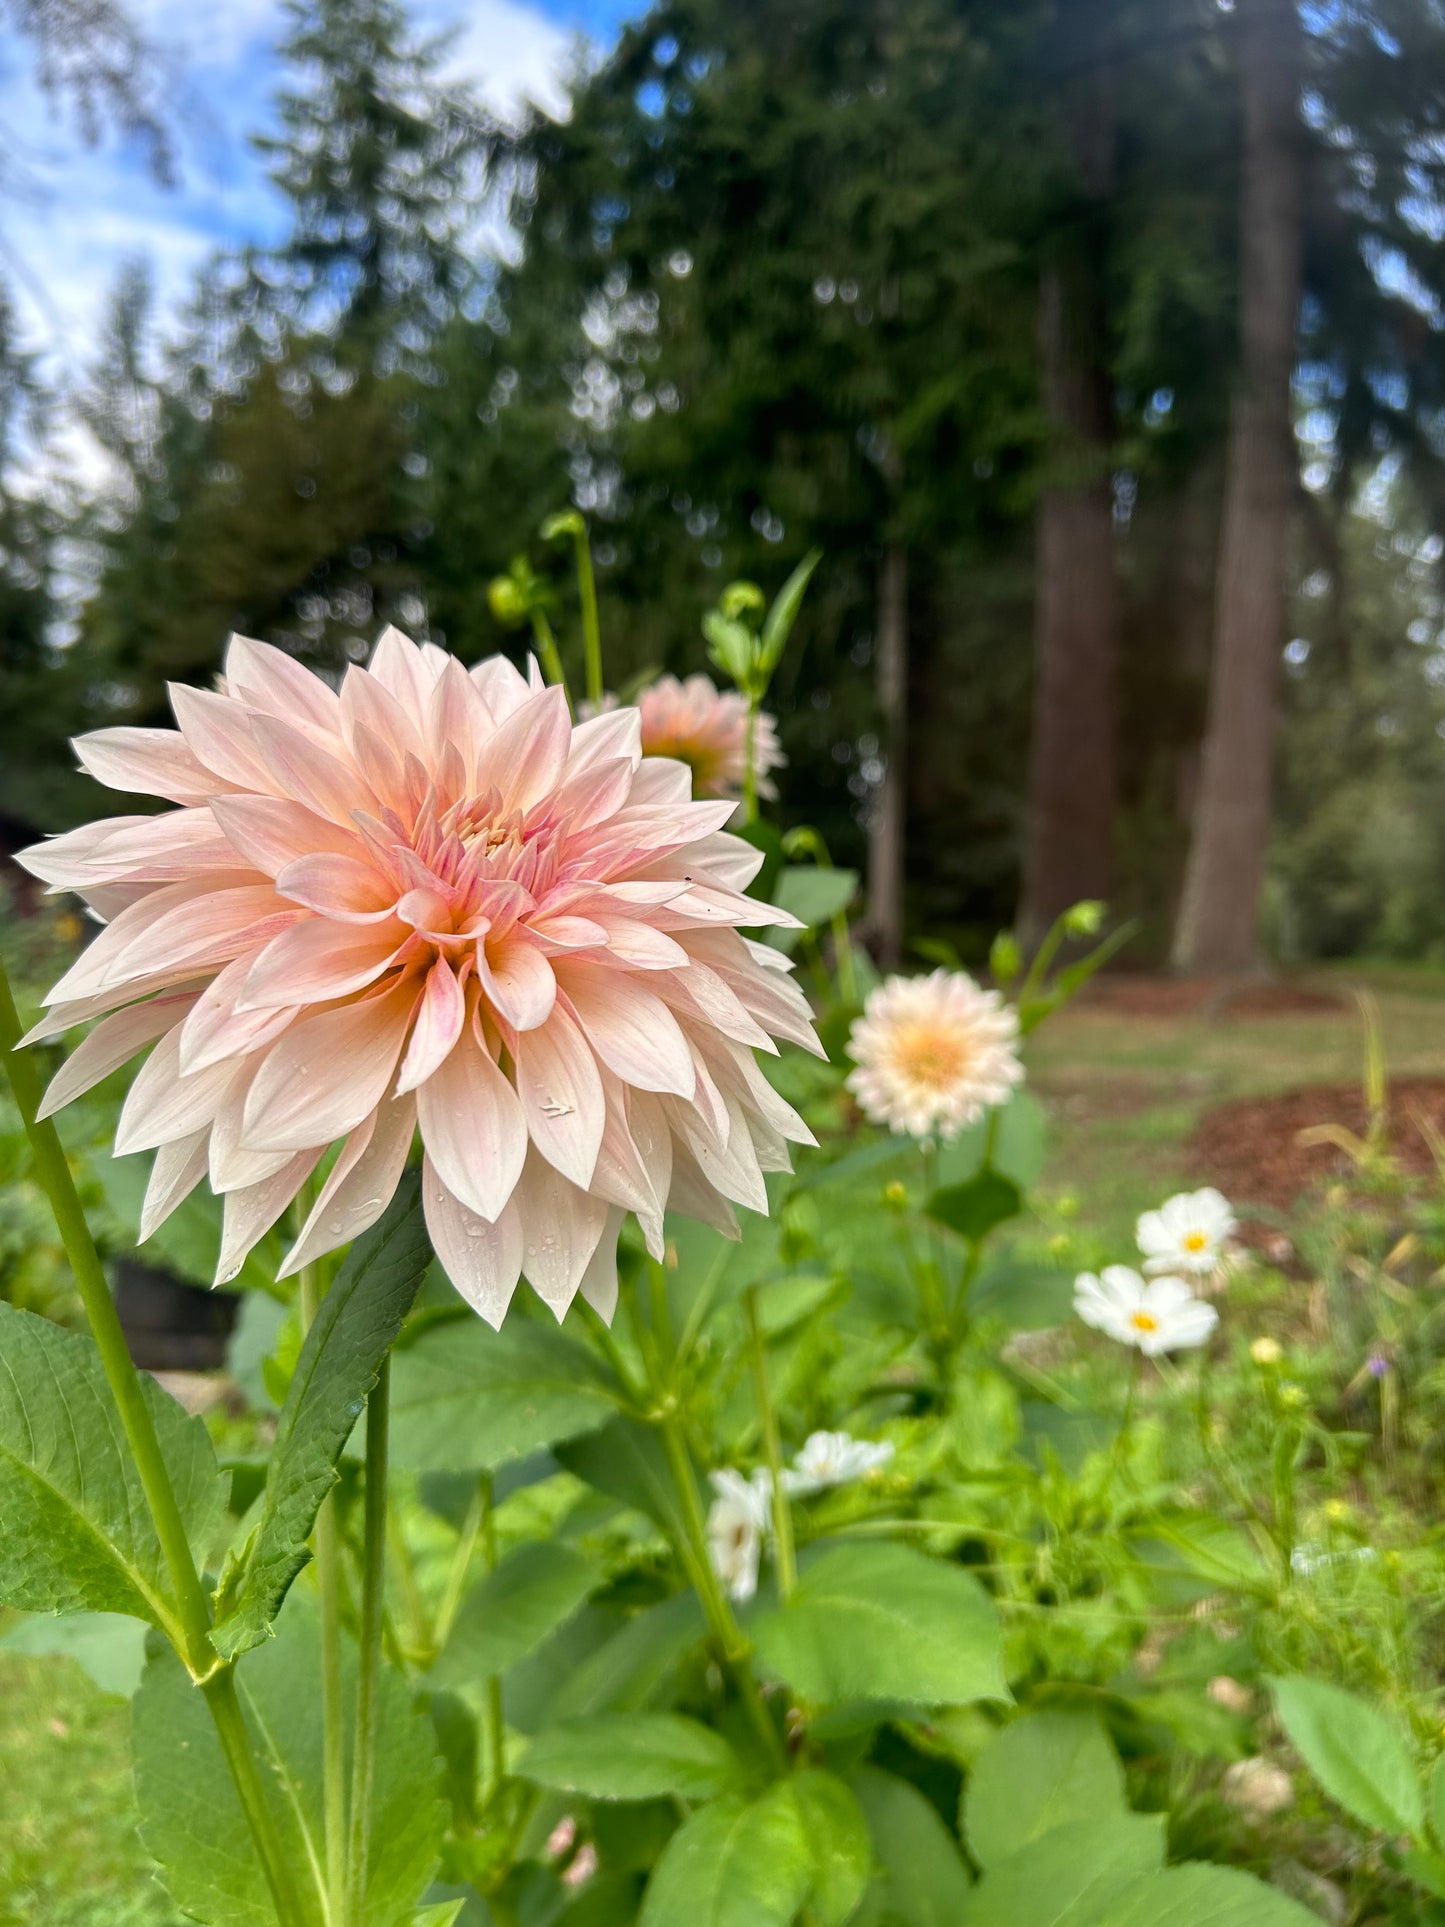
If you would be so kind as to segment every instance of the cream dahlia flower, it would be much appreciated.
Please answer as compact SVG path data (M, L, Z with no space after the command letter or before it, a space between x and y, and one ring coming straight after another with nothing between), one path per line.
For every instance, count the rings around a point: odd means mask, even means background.
M948 1138L1006 1099L1024 1075L1015 1051L1018 1034L1017 1016L995 991L984 991L967 974L940 969L921 977L890 977L872 991L850 1033L849 1052L857 1067L846 1080L868 1118L897 1132L920 1138L935 1134Z
M495 657L472 668L388 629L366 669L349 669L339 693L275 648L234 637L217 691L172 686L178 731L114 727L78 740L81 764L104 784L176 804L156 815L109 818L31 848L20 860L55 889L78 891L107 925L45 1000L52 1008L32 1041L102 1017L49 1086L47 1115L150 1045L120 1114L116 1152L157 1151L141 1220L144 1239L205 1176L226 1202L219 1277L230 1278L338 1140L341 1148L283 1265L283 1276L357 1236L383 1213L420 1131L426 1219L437 1254L456 1288L489 1322L500 1324L520 1273L560 1317L578 1290L608 1316L615 1301L617 1230L630 1209L659 1257L665 1206L736 1233L732 1202L766 1211L764 1171L788 1168L787 1143L813 1140L753 1061L783 1038L818 1052L806 1003L776 952L738 933L784 917L743 895L761 859L722 828L731 806L692 800L687 769L641 756L638 712L623 708L574 727L563 696Z
M1142 1213L1137 1222L1136 1235L1148 1275L1160 1273L1207 1275L1216 1270L1238 1225L1230 1205L1219 1191L1211 1187L1172 1196L1158 1209Z
M746 756L747 701L739 692L720 692L706 675L696 673L683 680L667 674L640 692L637 700L641 721L642 754L670 758L687 764L692 771L697 796L737 798L744 782ZM777 794L767 774L785 763L773 717L760 711L754 718L753 760L759 795L771 798Z
M1100 1275L1084 1273L1076 1279L1074 1309L1083 1322L1150 1357L1177 1350L1195 1348L1206 1343L1219 1321L1216 1308L1194 1296L1184 1279L1170 1276L1145 1279L1128 1266L1106 1266Z

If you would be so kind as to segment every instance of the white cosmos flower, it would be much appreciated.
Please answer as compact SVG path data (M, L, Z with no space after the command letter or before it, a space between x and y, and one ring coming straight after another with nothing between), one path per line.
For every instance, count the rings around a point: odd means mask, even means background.
M1219 1319L1214 1307L1195 1297L1185 1280L1170 1275L1147 1280L1128 1266L1105 1267L1101 1275L1086 1273L1076 1278L1074 1310L1085 1323L1151 1357L1176 1350L1197 1347L1207 1342Z
M742 1602L752 1598L756 1591L761 1550L770 1519L771 1481L766 1469L758 1469L750 1479L730 1467L711 1472L710 1481L716 1496L708 1514L707 1531L711 1564L731 1599Z
M1019 1028L1016 1014L995 991L985 991L964 973L940 969L922 977L891 976L871 992L850 1034L848 1050L857 1067L845 1081L870 1120L914 1137L951 1136L1006 1099L1024 1075L1015 1051Z
M782 1485L790 1494L807 1495L863 1477L890 1462L895 1448L889 1443L857 1440L844 1431L812 1433L794 1459L793 1466L782 1473Z
M1136 1236L1147 1274L1208 1275L1219 1266L1225 1245L1238 1226L1229 1202L1215 1188L1204 1188L1194 1192L1176 1194L1156 1210L1143 1213L1137 1221Z

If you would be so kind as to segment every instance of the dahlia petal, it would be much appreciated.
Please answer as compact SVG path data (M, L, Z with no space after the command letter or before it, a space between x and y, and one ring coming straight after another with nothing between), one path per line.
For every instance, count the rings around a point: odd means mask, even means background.
M432 1244L453 1286L490 1326L500 1328L520 1275L523 1258L523 1239L520 1215L516 1205L509 1205L492 1225L455 1200L427 1159L423 1167L423 1199L425 1219Z
M232 787L228 781L206 768L178 732L167 729L124 726L95 731L72 741L80 764L100 783L119 791L158 796L181 805L197 805Z
M203 877L193 882L151 888L141 900L125 909L90 944L44 999L47 1005L91 996L110 987L118 973L116 968L132 945L139 942L146 950L147 974L154 976L187 962L185 957L158 959L151 954L147 940L175 910L198 904L214 893L214 877ZM244 911L253 907L248 897L241 906ZM122 999L129 1002L136 993L132 991Z
M207 1157L210 1188L219 1195L253 1186L273 1177L289 1163L295 1153L288 1149L252 1149L242 1141L245 1102L262 1060L259 1054L247 1060L219 1102L210 1130Z
M238 1012L329 1002L367 988L396 962L407 933L395 919L381 926L334 923L320 917L295 923L271 940L257 955L235 1006Z
M201 806L149 816L118 818L52 839L16 854L18 863L57 888L80 889L115 881L158 883L193 878L199 868L234 869L236 859L209 810Z
M476 952L479 980L487 1000L516 1031L531 1032L548 1020L556 1000L556 979L553 968L538 946L519 934L493 943L489 938L477 944Z
M642 760L640 718L634 708L618 708L587 719L573 728L566 769L569 780L584 770L611 759L624 759L635 772Z
M618 1240L625 1213L614 1206L609 1211L595 1251L578 1284L578 1292L609 1326L614 1318L619 1295L618 1266Z
M358 730L365 730L376 742L386 745L397 762L403 762L408 754L421 758L425 754L423 729L405 704L392 694L374 674L352 665L347 671L341 687L340 708L345 743L351 748Z
M121 1109L115 1139L116 1155L155 1148L208 1127L225 1092L238 1068L230 1059L190 1075L182 1075L179 1064L179 1024L157 1043L134 1081Z
M597 921L603 931L603 941L613 957L633 968L647 970L673 969L689 964L688 953L680 943L653 926L638 919L598 915Z
M279 787L285 796L337 824L349 824L354 811L370 802L370 793L357 774L307 734L279 718L256 713L252 719L252 730L269 778L262 787L271 791Z
M321 1154L319 1148L298 1153L279 1171L256 1184L230 1192L226 1197L223 1218L223 1232L215 1279L217 1285L230 1282L239 1274L249 1253L275 1223L310 1174Z
M475 774L483 745L493 732L495 724L479 690L457 658L448 655L429 697L426 720L426 737L438 759L448 748L455 749L460 758L464 780L470 782Z
M597 1064L575 1020L558 1005L543 1027L517 1035L512 1052L528 1133L545 1159L575 1184L585 1188L592 1180L605 1124L605 1102Z
M673 1140L660 1100L646 1093L629 1090L624 1093L628 1137L635 1148L656 1201L655 1209L646 1213L635 1203L632 1207L646 1238L649 1254L660 1261L664 1252L663 1214L669 1199L673 1168Z
M287 863L275 878L277 893L328 918L354 923L376 922L393 912L399 893L395 884L370 864L353 855L312 853Z
M627 1082L643 1089L691 1098L695 1085L695 1070L686 1037L668 1005L623 972L572 960L558 960L558 976L584 1034L601 1061Z
M514 1191L527 1153L527 1131L521 1106L512 1085L467 1029L454 1051L417 1092L417 1110L420 1132L430 1161L451 1194L467 1208L492 1223L498 1218Z
M657 995L686 1016L693 1017L740 1044L776 1055L777 1047L720 974L694 956L685 972L659 975L655 987Z
M529 683L504 656L495 656L472 666L469 673L495 723L500 726L531 694Z
M632 792L632 801L637 804L673 804L691 802L693 795L692 772L685 762L649 753L637 772Z
M196 999L193 994L161 998L134 1004L104 1019L71 1053L49 1084L37 1113L42 1120L91 1088L186 1016Z
M241 703L213 691L196 689L184 684L170 683L167 689L181 735L203 765L242 791L268 793L275 787L252 730L253 712Z
M584 917L569 915L530 918L528 927L531 934L541 940L545 954L600 948L607 945L607 931L601 924Z
M95 854L119 829L148 823L155 819L144 815L131 815L101 820L60 834L49 836L15 853L14 859L31 874L57 889L68 889L88 875Z
M610 817L627 802L634 783L633 765L625 759L616 758L567 775L552 796L550 813L554 821L566 824L570 835L575 835Z
M349 1135L298 1237L283 1260L278 1276L283 1278L358 1237L380 1219L392 1199L405 1168L415 1129L416 1101L409 1095L384 1102Z
M416 645L396 627L388 625L378 640L368 664L368 672L386 692L394 698L418 728L424 723L430 694L435 678Z
M279 648L235 633L229 641L224 661L224 672L228 688L246 705L284 719L304 722L334 737L339 734L339 707L336 693L327 683Z
M413 1090L438 1070L460 1038L466 1014L466 998L455 973L445 958L439 958L428 973L411 1037L397 1082L397 1095Z
M188 966L216 968L248 949L257 948L304 914L281 901L268 883L233 885L180 901L131 937L110 961L106 973L107 983L125 977L142 962L154 970ZM120 919L104 933L108 936L122 927Z
M183 1075L202 1069L223 1058L257 1051L278 1037L296 1014L293 1008L238 1011L235 1005L253 965L253 955L247 952L223 968L199 997L182 1027L180 1043L180 1064Z
M245 1139L257 1149L300 1149L329 1142L352 1131L382 1099L391 1081L421 989L414 979L407 979L393 989L349 1005L296 1021L267 1054L247 1099L244 1123Z
M517 1189L516 1209L522 1225L523 1245L522 1269L531 1287L560 1321L567 1310L596 1251L609 1216L608 1204L567 1180L544 1157L530 1156Z
M486 788L495 790L506 808L524 812L556 790L567 759L571 728L565 693L560 687L550 687L531 697L501 723L486 744L481 761L480 780Z
M705 1176L690 1149L674 1139L672 1176L667 1209L707 1225L732 1241L740 1240L742 1233L732 1206Z
M206 1173L208 1131L202 1129L186 1137L161 1145L156 1152L141 1211L136 1243L143 1244L189 1195Z
M157 972L94 995L60 1002L23 1035L17 1048L52 1039L79 1024L104 1015L122 1006L159 992L196 989L199 983L192 972Z
M289 798L248 795L230 795L212 800L211 811L231 847L247 862L266 875L274 877L287 865L320 852L356 857L363 846L354 829L342 827Z
M670 1172L670 1137L664 1125L662 1136L669 1149L661 1171L650 1169L628 1123L628 1091L616 1078L604 1077L607 1112L603 1137L591 1189L613 1206L638 1213L639 1218L660 1222L667 1177ZM662 1178L660 1192L655 1179Z

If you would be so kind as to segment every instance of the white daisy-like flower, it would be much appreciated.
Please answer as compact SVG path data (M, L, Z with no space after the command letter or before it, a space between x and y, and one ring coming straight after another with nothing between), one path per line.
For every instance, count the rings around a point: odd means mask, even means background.
M995 991L985 991L965 973L940 969L922 977L890 977L872 991L850 1034L849 1051L857 1067L846 1081L869 1120L915 1137L950 1137L1007 1098L1024 1077L1016 1052L1018 1025L1016 1013Z
M741 1602L752 1598L756 1592L762 1544L768 1528L771 1503L771 1481L766 1469L758 1469L750 1479L734 1469L724 1468L710 1473L710 1481L716 1496L708 1514L707 1531L711 1564L731 1599Z
M1146 1274L1209 1275L1220 1265L1225 1245L1238 1227L1230 1205L1217 1189L1209 1187L1190 1193L1180 1193L1168 1199L1159 1209L1143 1213L1137 1221L1136 1235Z
M1130 1267L1116 1265L1105 1268L1100 1276L1088 1272L1076 1278L1074 1310L1085 1323L1149 1357L1205 1344L1219 1322L1216 1308L1197 1298L1183 1279L1172 1275L1146 1279Z
M792 1495L808 1495L864 1477L888 1463L894 1455L892 1443L857 1440L845 1432L818 1431L810 1435L794 1459L793 1465L782 1473L783 1488Z

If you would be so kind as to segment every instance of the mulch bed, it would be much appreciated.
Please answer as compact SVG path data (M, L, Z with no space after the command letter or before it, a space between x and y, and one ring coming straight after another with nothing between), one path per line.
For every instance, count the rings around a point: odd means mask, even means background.
M1190 1173L1218 1187L1238 1208L1256 1204L1284 1212L1307 1189L1352 1174L1352 1164L1342 1151L1329 1144L1308 1146L1298 1143L1299 1132L1323 1124L1337 1124L1363 1138L1369 1121L1359 1084L1313 1086L1270 1097L1234 1100L1211 1109L1200 1120L1186 1148ZM1432 1176L1437 1168L1419 1119L1445 1137L1445 1078L1411 1078L1393 1082L1389 1091L1389 1142L1394 1155L1406 1173Z
M1112 1015L1178 1020L1194 1017L1219 1021L1299 1015L1326 1015L1340 1009L1345 999L1332 990L1282 977L1178 978L1166 975L1122 972L1105 974L1089 983L1079 1001L1083 1007Z

